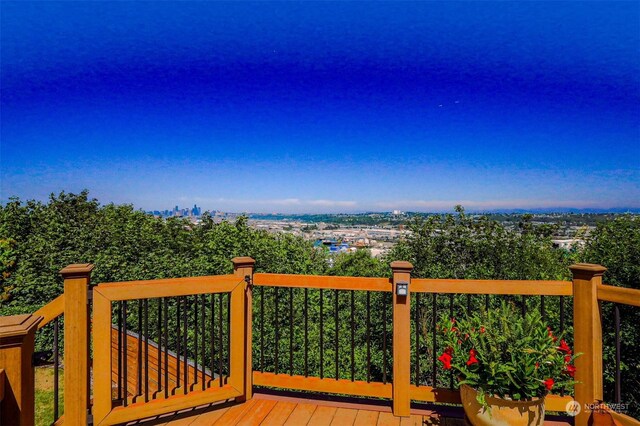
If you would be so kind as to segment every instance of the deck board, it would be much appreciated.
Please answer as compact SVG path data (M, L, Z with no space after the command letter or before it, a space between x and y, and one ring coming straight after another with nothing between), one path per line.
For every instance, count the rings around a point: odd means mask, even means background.
M285 426L294 426L305 425L308 423L317 407L317 404L307 403L299 403L292 412L285 423Z
M401 420L400 425L403 426L421 426L423 423L423 417L424 416L415 414L408 417L403 417Z
M378 419L380 413L376 411L358 410L354 423L354 426L364 426L377 425Z
M336 407L327 406L323 406L319 405L314 412L311 418L307 424L307 426L329 426L334 416L337 409Z
M231 407L222 407L217 409L204 413L196 417L193 422L188 425L191 426L208 426L213 424L217 422L219 418L223 416Z
M215 424L220 425L236 425L240 420L255 404L258 400L257 398L253 398L245 403L233 406L225 413L219 418Z
M452 410L452 406L445 409L413 407L411 417L395 417L388 405L374 405L365 401L361 404L352 401L326 400L286 396L263 393L256 393L252 399L243 403L227 402L167 415L145 422L136 423L137 425L158 426L195 426L216 425L231 426L235 425L248 426L260 425L269 426L383 426L420 426L424 425L453 426L465 426L461 411ZM545 426L570 426L570 422L546 420Z
M279 426L284 425L296 407L297 405L296 403L284 401L278 401L269 414L262 423L262 425L269 426Z
M331 426L351 426L354 424L355 418L359 410L354 409L344 408L338 408L335 414L331 423Z
M260 425L265 418L266 418L278 402L274 400L259 400L253 406L240 420L237 424L239 426L256 426Z
M388 412L384 412L379 414L377 425L380 426L399 426L400 424L400 418L394 416L392 413Z

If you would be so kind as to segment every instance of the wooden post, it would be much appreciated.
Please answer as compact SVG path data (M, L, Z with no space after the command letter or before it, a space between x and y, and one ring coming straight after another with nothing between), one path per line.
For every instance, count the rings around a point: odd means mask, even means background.
M88 421L89 395L90 386L89 381L89 322L88 295L91 272L95 266L89 264L73 264L62 269L60 273L64 279L65 309L64 328L64 380L65 390L64 409L65 423L80 425L86 425Z
M4 395L0 403L0 411L2 418L2 424L19 425L33 425L35 413L35 397L33 358L35 332L42 317L28 314L4 317L0 317L0 365L4 371Z
M245 375L244 396L235 399L239 401L244 401L252 398L253 377L252 356L252 288L255 260L250 257L236 257L232 259L234 267L234 274L240 278L245 280L245 314L244 318L245 330Z
M393 414L396 416L410 416L410 299L409 293L411 277L410 275L413 268L411 263L404 261L395 261L390 264L393 272L393 285L392 289L393 293ZM399 283L407 284L406 296L398 296L397 288Z
M592 414L587 408L603 398L602 345L602 335L600 309L597 294L597 286L602 284L602 275L607 270L604 266L589 264L575 264L569 267L573 274L574 316L573 320L574 328L574 352L583 354L575 360L576 371L575 380L580 383L575 385L575 399L580 405L580 413L576 416L575 425L580 426L587 425Z

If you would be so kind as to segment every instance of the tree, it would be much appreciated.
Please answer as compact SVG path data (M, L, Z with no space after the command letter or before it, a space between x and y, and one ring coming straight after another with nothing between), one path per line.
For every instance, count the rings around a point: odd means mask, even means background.
M597 223L595 231L588 237L581 259L585 262L600 264L608 268L602 280L606 284L616 286L640 289L640 216L623 215L606 222ZM629 404L629 414L636 417L640 416L640 393L638 385L640 381L640 334L637 327L640 322L640 308L624 305L618 305L621 321L620 337L621 341L621 377L622 403ZM603 351L605 401L614 401L615 356L614 309L613 303L602 303Z

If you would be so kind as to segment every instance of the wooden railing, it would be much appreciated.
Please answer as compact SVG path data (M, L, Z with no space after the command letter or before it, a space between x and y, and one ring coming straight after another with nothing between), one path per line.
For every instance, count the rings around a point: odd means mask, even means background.
M244 396L245 382L244 352L245 348L245 295L247 283L243 279L233 275L190 278L99 285L93 289L94 301L93 329L94 333L94 388L93 414L95 424L118 424L192 407ZM203 369L201 376L196 371L195 380L190 384L198 386L188 386L189 366L185 365L185 379L181 389L170 389L165 388L165 392L155 392L150 399L147 387L142 392L142 386L137 386L137 391L129 392L127 385L129 378L125 372L124 405L115 407L112 392L113 372L112 341L112 302L157 299L164 300L164 307L168 304L168 298L185 297L196 295L212 295L220 293L230 293L230 338L230 370L227 383L222 386L217 386L217 381L211 380L205 384L206 376ZM169 350L168 325L165 329L162 353L167 355ZM148 373L141 377L142 363L138 363L133 372L148 383ZM194 336L196 349L200 341L196 330ZM197 296L193 312L199 312L198 300ZM145 358L149 351L149 345L144 345ZM165 374L168 374L168 363L165 363ZM185 302L182 306L186 313L187 306ZM135 397L129 398L131 392ZM196 318L195 325L199 325ZM125 351L125 364L127 360Z
M467 308L481 294L487 304L491 297L539 297L539 308L544 312L545 297L559 297L564 311L563 297L573 297L573 327L574 351L584 354L576 360L575 399L583 408L602 400L602 336L599 303L603 301L640 306L640 291L602 285L603 266L582 264L572 266L573 281L457 280L411 279L412 266L407 262L392 262L392 279L313 276L253 273L254 261L249 258L234 258L234 275L101 284L93 288L93 317L89 318L89 280L92 265L73 265L63 270L65 293L21 323L34 327L51 322L65 312L65 392L74 398L65 398L65 421L71 424L87 424L91 412L94 424L112 424L130 421L232 398L240 401L251 398L254 385L390 399L396 416L409 416L412 401L460 403L457 390L442 385L434 365L428 384L421 379L418 323L422 321L420 296L432 300L433 319L438 308L437 298L441 295L452 301L456 294L466 296ZM304 345L308 345L309 294L319 292L319 332L313 335L321 341L321 348L335 344L333 374L310 372L307 347L294 347L294 329L304 333ZM382 322L381 376L371 377L371 359L366 360L365 379L354 374L354 329L366 325L366 355L370 356L371 326L374 321ZM281 323L289 326L289 356L276 356L274 360L288 360L288 367L266 371L263 358L265 321L275 321L275 354L281 341L278 328ZM213 351L223 351L223 342L216 340L223 327L214 326L214 308L222 320L222 300L216 309L214 295L229 294L227 352L228 368L215 370L223 358ZM354 314L353 299L360 293L368 308L374 294L383 318L370 318L370 311ZM346 352L339 344L340 321L350 316L351 347ZM550 395L545 406L550 411L563 411L573 397ZM275 319L264 318L265 291L272 288ZM149 331L149 305L158 306L158 332ZM593 413L583 409L576 419L576 425L587 425ZM29 375L29 368L21 364L19 373L5 369L7 375ZM171 377L157 380L155 386L149 386L150 376L163 373ZM322 313L325 292L335 304ZM293 366L294 353L304 357L303 367ZM323 332L324 320L334 314L329 333ZM288 294L287 305L278 307L280 291ZM89 369L92 364L93 400L90 405ZM89 324L93 323L93 349L89 350ZM2 412L15 416L16 411L6 410L7 397L2 400ZM127 301L138 307L138 314L127 312ZM34 349L28 342L20 344L24 353ZM0 330L0 341L6 341L10 335ZM22 382L33 392L33 385L26 377ZM0 345L0 358L6 355L6 345ZM211 341L211 353L204 351L209 337ZM398 291L399 286L408 286L405 296ZM8 382L5 394L12 393L12 383ZM341 363L340 356L347 357L346 363ZM320 348L320 366L324 365ZM287 315L288 323L279 316Z
M412 332L417 327L412 317L417 314L417 307L410 302L419 301L421 294L445 295L460 294L472 295L547 296L572 296L573 286L571 281L548 281L411 279L410 274L412 267L408 262L393 262L393 279L316 276L304 276L277 274L254 274L255 287L271 287L290 290L291 294L285 302L294 304L292 290L303 289L305 293L301 315L296 318L294 314L287 319L293 331L287 332L291 343L295 320L307 320L307 290L320 289L319 299L322 313L323 290L335 292L330 301L336 304L335 319L329 318L333 330L327 334L323 329L323 313L320 314L319 341L312 342L322 349L326 344L322 337L336 338L331 353L336 356L332 377L324 377L321 369L319 376L305 374L294 374L286 368L265 373L262 362L253 365L260 365L260 370L253 373L254 385L291 389L392 399L395 415L408 415L411 401L460 403L460 393L451 387L426 386L411 378L414 357L417 350L410 340ZM391 300L393 330L389 342L383 334L383 352L392 345L393 368L389 375L393 380L372 381L368 380L358 380L338 371L339 342L336 330L340 329L338 312L339 292L350 292L353 301L353 292L366 293L367 337L369 328L369 294L393 295ZM574 399L570 396L549 395L546 404L548 409L554 411L565 411L566 404ZM260 288L258 292L261 305L256 308L260 316L258 324L262 324L266 321L274 325L278 334L277 292L270 303L276 303L275 318L262 319L264 295ZM397 296L396 287L399 283L407 284L410 292L405 296ZM307 326L305 322L304 329L304 356L307 350ZM350 322L352 329L359 325L353 322L353 302ZM262 354L264 343L253 341ZM353 362L354 342L352 337L351 342L351 362ZM369 350L367 346L367 373L369 373ZM437 368L434 362L432 375L436 378ZM323 354L321 350L319 364L323 364ZM382 316L387 314L383 301ZM276 347L281 339L276 336ZM434 321L432 333L436 334ZM385 371L384 363L379 369Z

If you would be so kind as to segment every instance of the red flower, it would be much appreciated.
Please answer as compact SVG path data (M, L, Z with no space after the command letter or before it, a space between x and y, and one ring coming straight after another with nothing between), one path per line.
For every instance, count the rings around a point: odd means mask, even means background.
M548 378L548 379L544 381L544 382L546 389L550 391L552 388L554 384L554 379L552 378Z
M566 368L566 373L573 378L574 376L575 378L576 367L572 365L567 365Z
M466 362L467 366L468 366L479 363L478 359L476 357L477 352L473 349L471 349L470 352L470 356L468 361Z
M451 369L451 362L452 358L453 348L449 347L444 351L444 353L437 359L443 363L443 368L447 370Z
M486 330L484 326L483 325L480 329L480 333L484 333Z
M465 340L468 340L469 338L469 334L467 333L465 333Z
M538 369L540 367L540 363L538 362L536 362L535 365L535 369Z
M458 329L456 327L452 327L451 330L453 332L458 332Z
M555 342L557 341L557 337L553 335L552 329L548 326L547 328L548 332L548 335L551 339L552 337L553 342Z
M572 357L570 356L572 355L565 355L564 359L565 363L567 363L571 362Z
M558 350L559 350L566 353L566 354L570 355L572 352L570 348L564 339L562 340L561 340L559 348L558 346Z

